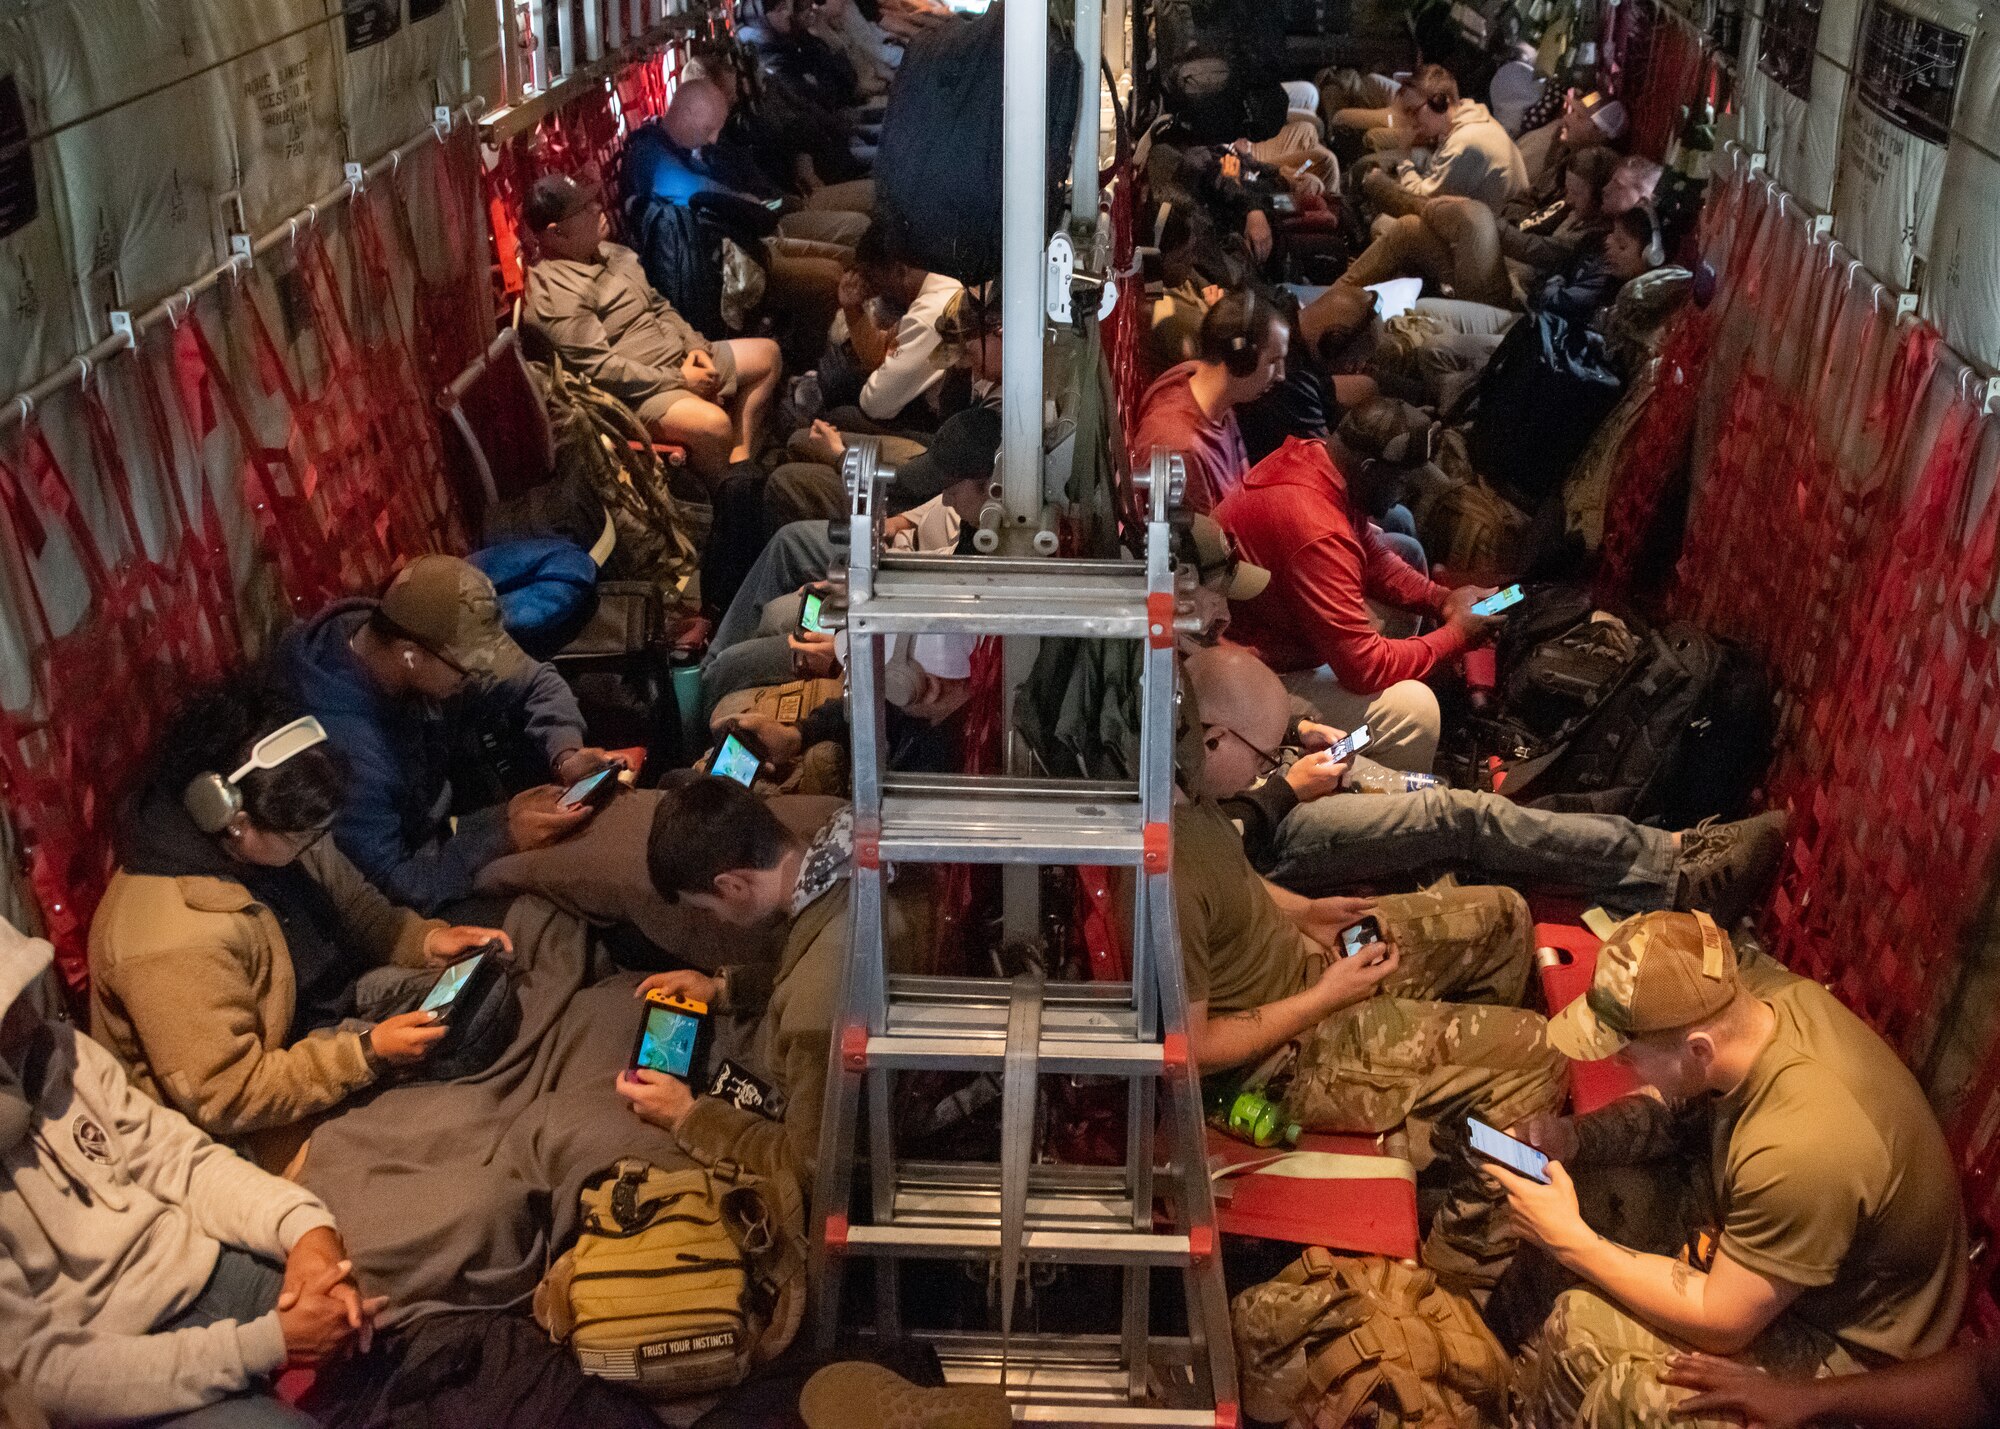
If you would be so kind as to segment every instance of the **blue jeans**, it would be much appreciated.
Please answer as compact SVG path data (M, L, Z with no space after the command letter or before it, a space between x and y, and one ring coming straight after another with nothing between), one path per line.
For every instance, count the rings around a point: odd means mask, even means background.
M1361 884L1402 877L1434 864L1463 868L1482 881L1515 881L1579 890L1629 913L1670 908L1677 890L1678 860L1671 834L1612 815L1557 813L1523 807L1499 795L1441 788L1408 794L1337 793L1297 806L1280 824L1273 844L1275 861L1265 872L1274 883L1308 896L1322 896Z
M723 696L745 689L786 682L792 678L791 650L782 634L764 633L764 607L812 582L824 579L835 562L835 551L826 520L805 520L788 523L772 538L751 568L718 625L702 665L703 722Z
M187 1328L200 1328L226 1321L249 1322L274 1310L283 1284L283 1268L245 1250L224 1246L207 1284L194 1302L177 1315L153 1328L155 1333ZM316 1421L272 1397L267 1388L254 1388L188 1412L145 1421L148 1429L309 1429Z
M1414 569L1428 577L1430 572L1426 551L1418 538L1414 516L1406 506L1399 504L1389 508L1378 523L1386 545Z

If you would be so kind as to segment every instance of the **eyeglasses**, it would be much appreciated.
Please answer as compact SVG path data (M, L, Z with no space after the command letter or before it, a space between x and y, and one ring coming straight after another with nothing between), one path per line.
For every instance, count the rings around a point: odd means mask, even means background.
M288 839L303 841L297 842L293 857L302 856L320 844L331 831L331 824L316 829L293 832L285 835Z
M1247 738L1231 727L1223 724L1208 724L1203 725L1205 747L1211 752L1217 750L1223 737L1233 738L1253 752L1260 761L1260 774L1274 772L1282 766L1282 760L1278 754L1264 749Z

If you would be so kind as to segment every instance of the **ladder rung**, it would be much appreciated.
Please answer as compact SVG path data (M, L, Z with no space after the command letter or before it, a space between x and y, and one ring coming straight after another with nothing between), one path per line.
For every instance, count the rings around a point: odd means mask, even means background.
M868 1065L894 1069L934 1069L996 1070L1004 1063L1010 983L997 980L898 977L890 980L886 1033L867 1040ZM1042 1072L1094 1075L1157 1075L1164 1065L1161 1043L1139 1039L1129 984L1048 984L1045 989L1038 1055Z
M936 1350L947 1380L955 1384L1000 1385L1003 1357L1006 1365L1006 1386L1015 1422L1088 1426L1122 1424L1213 1427L1216 1421L1213 1409L1132 1406L1128 1398L1129 1374L1122 1362L1120 1343L1111 1336L1017 1333L1004 1347L998 1336L949 1332L926 1336ZM1183 1379L1193 1351L1185 1337L1151 1336L1147 1344L1154 1381Z
M992 1230L1000 1224L1001 1200L999 1167L987 1164L899 1162L892 1204L893 1223L900 1227L924 1226ZM1025 1221L1030 1229L1133 1234L1132 1202L1124 1168L1039 1165L1030 1169Z
M1190 1262L1190 1241L1186 1235L1156 1235L1138 1232L1079 1232L1030 1229L1024 1236L1022 1254L1028 1260L1091 1264L1181 1266ZM850 1226L845 1249L851 1254L983 1260L1000 1252L1002 1234L997 1226Z
M1025 1423L1106 1426L1130 1425L1153 1426L1188 1426L1192 1429L1215 1429L1217 1418L1215 1411L1204 1409L1177 1409L1121 1407L1110 1405L1070 1406L1017 1402L1010 1405L1014 1422ZM1080 1414L1078 1409L1086 1409L1088 1413Z
M1053 559L931 558L886 556L874 577L873 595L851 599L845 619L849 637L922 631L971 634L1144 638L1148 633L1146 569L1142 562Z
M880 855L885 860L914 862L1139 865L1144 857L1144 820L1136 792L1128 785L1049 780L1012 780L999 787L973 776L934 776L923 779L899 778L886 784L881 813Z
M904 1070L996 1070L1004 1063L1005 1037L891 1034L867 1039L868 1066ZM1037 1051L1040 1072L1085 1075L1147 1075L1157 1073L1162 1066L1161 1044L1102 1041L1043 1038Z

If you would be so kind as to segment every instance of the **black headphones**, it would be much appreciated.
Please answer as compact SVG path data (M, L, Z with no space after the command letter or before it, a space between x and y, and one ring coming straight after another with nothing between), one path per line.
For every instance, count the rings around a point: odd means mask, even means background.
M1223 344L1221 358L1228 372L1237 377L1245 377L1255 372L1260 363L1263 333L1258 330L1258 320L1266 308L1252 295L1244 294L1242 311L1235 330Z

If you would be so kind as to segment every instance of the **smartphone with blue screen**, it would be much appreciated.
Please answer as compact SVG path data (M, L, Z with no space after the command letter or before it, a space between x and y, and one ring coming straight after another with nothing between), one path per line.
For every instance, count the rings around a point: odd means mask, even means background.
M1519 603L1525 596L1521 585L1515 584L1501 590L1471 606L1472 613L1483 617L1498 614Z
M1542 1184L1549 1184L1550 1179L1547 1173L1548 1156L1523 1142L1500 1131L1475 1118L1469 1117L1466 1122L1470 1147L1476 1152Z
M598 807L607 802L617 791L621 766L612 764L572 784L560 798L557 806L560 810L567 811L583 805Z
M751 787L762 761L733 733L726 735L711 763L709 772L713 775L738 782L747 788Z

